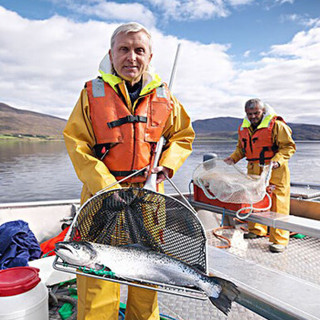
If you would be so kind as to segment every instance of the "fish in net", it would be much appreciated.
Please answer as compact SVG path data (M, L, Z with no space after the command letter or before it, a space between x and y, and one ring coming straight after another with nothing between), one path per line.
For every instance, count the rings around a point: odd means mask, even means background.
M136 188L122 188L103 192L94 196L85 203L80 209L73 227L70 234L70 240L79 239L91 242L116 246L130 244L139 244L149 247L155 251L167 254L171 256L187 263L201 271L206 272L206 237L202 226L196 215L182 202L170 196L158 193L151 190Z

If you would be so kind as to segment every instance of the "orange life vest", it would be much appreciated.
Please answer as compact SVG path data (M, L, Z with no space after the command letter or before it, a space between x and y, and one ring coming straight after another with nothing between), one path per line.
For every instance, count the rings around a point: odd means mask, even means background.
M143 96L139 97L134 110L134 114L131 113L122 99L109 84L105 82L101 79L97 78L86 83L86 88L88 95L91 119L96 140L96 144L94 148L96 156L103 161L113 175L119 180L130 174L135 172L150 164L153 150L161 136L167 120L172 110L169 91L165 83ZM126 182L144 182L146 179L142 173L126 180Z
M243 127L240 124L238 131L239 138L242 146L242 149L248 161L258 162L262 165L270 163L270 161L278 150L278 146L273 142L272 137L272 131L276 120L284 121L281 117L275 116L270 121L267 127L263 127L255 130L252 135L247 127Z

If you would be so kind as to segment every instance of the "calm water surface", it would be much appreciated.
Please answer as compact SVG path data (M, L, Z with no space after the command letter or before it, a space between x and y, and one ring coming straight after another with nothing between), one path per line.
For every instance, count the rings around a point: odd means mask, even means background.
M67 153L63 142L0 142L0 203L46 200L79 199L81 190L81 184L76 175ZM295 182L320 184L320 142L297 142L297 152L290 161L291 176L291 180ZM192 172L197 165L202 162L203 154L214 152L221 158L228 156L235 148L237 142L212 142L210 143L198 143L194 144L194 151L174 177L173 181L182 192L187 192L189 183L192 177ZM166 182L166 190L168 193L176 191ZM242 160L243 164L244 167L246 161Z

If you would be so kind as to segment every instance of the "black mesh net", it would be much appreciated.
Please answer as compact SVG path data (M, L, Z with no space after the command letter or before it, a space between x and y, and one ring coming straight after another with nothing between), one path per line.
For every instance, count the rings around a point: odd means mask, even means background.
M151 248L156 251L167 254L183 261L191 265L204 272L206 271L206 239L204 231L200 222L193 212L183 203L172 197L154 192L145 189L133 188L123 188L109 191L96 195L83 205L72 228L70 236L71 240L80 240L118 246L137 243Z

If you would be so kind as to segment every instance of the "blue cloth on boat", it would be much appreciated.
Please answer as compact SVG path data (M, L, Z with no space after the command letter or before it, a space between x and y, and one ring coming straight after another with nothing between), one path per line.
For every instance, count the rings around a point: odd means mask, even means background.
M38 242L34 234L29 228L28 223L22 220L18 220L5 223L0 226L0 270L3 269L19 266L28 266L28 261L33 260L40 258L41 254L41 250Z

